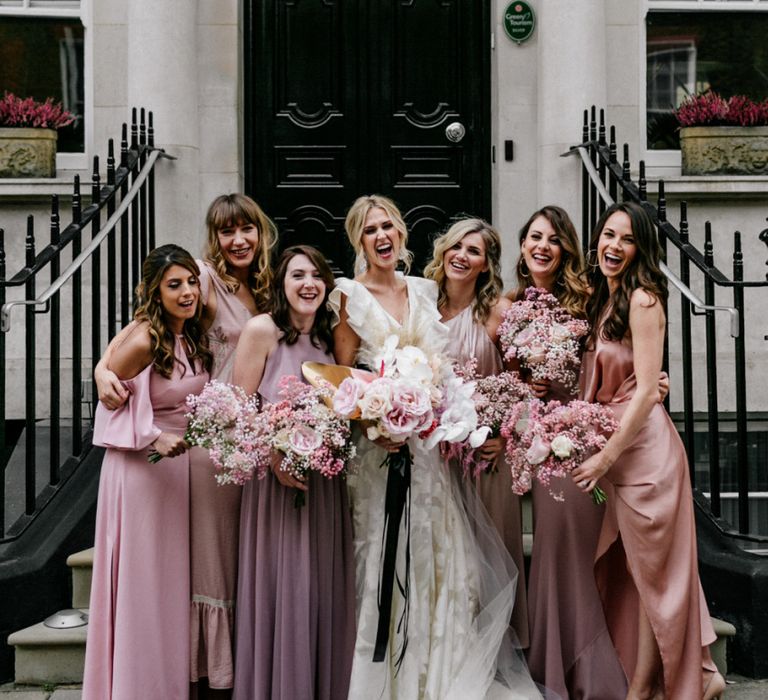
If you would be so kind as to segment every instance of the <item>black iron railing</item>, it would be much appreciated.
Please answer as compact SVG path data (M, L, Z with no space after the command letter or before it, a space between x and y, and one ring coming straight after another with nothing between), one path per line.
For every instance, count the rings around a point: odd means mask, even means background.
M671 371L682 371L682 432L694 484L708 494L712 515L722 517L723 467L729 462L720 451L721 424L725 422L735 423L735 454L729 457L735 468L735 481L738 505L736 521L737 534L747 539L756 539L755 519L750 520L750 497L756 489L750 489L749 454L745 321L747 313L752 313L755 322L765 324L764 310L768 297L752 298L752 305L745 305L745 291L760 291L768 288L768 281L747 281L743 279L744 265L741 232L733 233L732 274L730 278L715 265L711 222L705 223L703 252L696 248L690 241L687 202L680 202L679 230L668 221L664 180L658 182L657 204L648 203L644 160L639 162L637 184L632 180L628 145L624 143L622 163L618 162L615 126L610 126L607 139L604 110L599 110L599 122L594 105L590 111L584 110L582 142L565 155L579 154L582 162L582 234L585 251L591 233L599 217L610 203L618 200L639 202L650 215L657 227L661 244L665 251L672 247L678 251L680 268L678 276L664 264L664 270L670 282L680 293L680 340L681 360ZM694 404L693 324L698 316L704 322L706 407ZM727 417L720 410L718 401L719 361L723 352L728 352L728 363L734 366L735 412ZM707 434L706 454L701 455L703 448L695 439L694 419L697 413L706 413ZM717 325L718 317L727 319L732 343L731 348L718 347ZM707 483L696 484L694 466L702 455L707 463ZM716 305L717 288L732 290L732 304ZM704 298L700 299L691 289L692 275L699 275L695 285L704 289ZM760 234L759 239L768 245L768 230ZM669 349L665 347L665 365L669 367ZM757 375L762 384L765 374L764 370Z
M155 244L154 187L154 165L163 152L154 147L153 113L133 108L131 125L123 124L119 160L116 164L113 139L109 140L106 167L106 184L102 184L98 156L94 157L89 204L84 207L80 176L74 176L70 223L61 230L59 198L52 196L49 228L51 241L37 254L34 216L27 217L25 265L13 276L7 279L4 233L0 233L0 413L0 543L18 538L82 461L90 448L91 419L83 414L83 405L96 407L96 387L89 379L106 343L130 318L133 291L139 279L139 262ZM8 442L6 390L20 390L23 384L25 399L23 425L24 439L15 447ZM24 376L10 377L6 358L8 337L25 332ZM47 339L50 350L50 365L47 373L38 372L41 354L37 339ZM41 484L39 460L48 452L45 484ZM67 363L71 361L71 382L61 386ZM47 266L49 283L44 292L38 293ZM16 306L24 306L24 325L14 312ZM37 406L39 396L47 397L48 406ZM67 416L62 416L62 405L71 407ZM14 288L23 289L23 295L13 292ZM15 485L6 490L6 482Z

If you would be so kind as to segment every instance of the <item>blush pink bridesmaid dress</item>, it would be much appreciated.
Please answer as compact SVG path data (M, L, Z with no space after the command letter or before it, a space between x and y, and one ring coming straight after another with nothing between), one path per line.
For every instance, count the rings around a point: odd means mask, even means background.
M518 570L518 575L515 602L512 615L512 627L522 649L529 646L529 625L527 609L525 572L522 539L522 521L520 497L511 491L511 473L500 456L495 472L482 475L476 482L478 493ZM474 319L473 308L471 304L459 314L444 322L450 331L446 354L463 364L473 357L477 362L476 371L479 378L503 372L503 363L499 350L488 335L485 326Z
M611 635L628 678L633 677L636 660L638 606L642 604L651 624L661 655L666 698L677 700L700 700L703 693L703 671L716 671L707 647L715 637L698 575L697 548L692 495L686 456L682 442L664 406L660 403L655 405L642 429L600 482L609 497L596 553L595 574ZM584 399L609 405L620 421L636 388L631 341L609 341L598 338L594 349L585 353L582 381Z
M171 379L164 378L149 366L133 379L123 382L131 394L125 405L111 412L99 403L96 411L93 443L107 448L101 470L96 521L95 549L83 691L83 700L135 700L139 698L163 698L183 700L189 696L189 577L190 566L189 521L190 464L209 464L208 452L196 447L175 458L164 458L154 465L148 461L149 446L163 431L183 435L186 428L186 395L200 392L209 377L207 372L190 367L178 337L176 341L176 362Z

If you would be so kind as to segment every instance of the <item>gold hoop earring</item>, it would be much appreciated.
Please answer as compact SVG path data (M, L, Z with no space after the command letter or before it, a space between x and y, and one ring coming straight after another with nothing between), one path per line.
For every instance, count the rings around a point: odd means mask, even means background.
M595 269L599 266L597 259L597 253L596 249L591 249L588 253L586 257L586 264L593 269Z
M521 257L518 262L517 268L519 273L522 278L527 280L530 276L530 271L523 257Z

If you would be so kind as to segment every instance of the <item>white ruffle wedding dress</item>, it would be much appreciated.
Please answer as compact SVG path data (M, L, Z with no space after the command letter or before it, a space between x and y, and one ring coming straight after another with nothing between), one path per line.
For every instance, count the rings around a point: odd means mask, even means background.
M401 521L388 645L383 662L373 662L378 620L379 581L385 523L385 495L388 472L382 464L388 454L361 435L355 473L348 478L353 511L357 601L357 631L349 698L443 699L542 698L509 636L509 622L514 600L517 571L473 488L465 488L460 475L449 472L437 448L428 450L419 439L410 440L412 462L409 505ZM365 365L391 334L399 335L399 346L416 345L429 355L443 351L449 331L441 322L436 303L437 291L434 282L406 276L409 308L401 325L387 312L361 283L347 279L338 280L329 302L337 317L343 294L350 326L362 340L357 362ZM410 555L407 580L405 558L408 547ZM406 643L401 663L396 663Z

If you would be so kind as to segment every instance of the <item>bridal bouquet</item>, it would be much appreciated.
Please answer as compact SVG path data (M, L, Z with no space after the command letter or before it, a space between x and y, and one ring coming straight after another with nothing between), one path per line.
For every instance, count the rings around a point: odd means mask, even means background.
M507 439L506 457L512 473L512 488L515 493L522 494L530 490L534 479L548 486L553 478L566 477L588 457L603 448L610 434L618 429L618 423L609 408L601 405L582 401L574 401L564 405L554 401L544 403L536 398L515 406L500 433ZM605 501L605 493L597 485L591 494L597 504ZM557 500L563 500L562 493L549 492Z
M556 298L544 289L530 287L526 290L524 299L513 303L505 313L499 328L499 335L505 360L518 359L521 366L530 370L533 380L546 379L559 382L567 389L572 389L577 380L580 361L580 339L588 333L588 325L586 321L575 319L561 306Z
M488 437L494 438L501 436L501 428L512 414L514 408L531 397L530 389L519 377L517 372L504 372L475 380L474 402L478 418L478 424L489 429ZM479 455L479 447L467 439L462 442L449 444L446 450L447 456L458 461L462 468L465 476L476 476L494 466L491 462L482 459Z
M489 432L489 428L478 428L478 418L473 400L474 382L467 382L457 375L448 359L438 354L429 356L418 347L411 345L398 347L399 337L391 334L386 340L380 354L375 357L379 374L363 376L358 372L350 375L341 381L332 398L333 409L344 418L367 421L366 435L371 440L383 437L395 442L405 443L409 438L419 437L429 449L440 442L459 442L469 438L481 445Z

